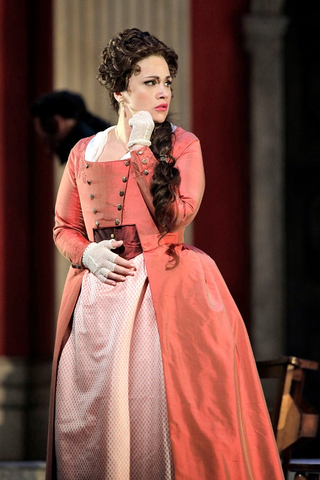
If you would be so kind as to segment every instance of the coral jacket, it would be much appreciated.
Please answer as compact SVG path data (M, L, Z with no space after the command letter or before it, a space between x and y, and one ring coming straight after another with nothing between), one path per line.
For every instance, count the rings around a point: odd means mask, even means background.
M174 133L173 155L181 174L179 194L175 202L176 218L174 231L160 240L155 222L150 185L156 160L148 147L132 152L130 160L91 163L85 160L85 152L89 139L82 140L72 150L62 180L57 199L54 237L60 251L72 264L66 282L58 320L53 366L47 464L47 480L55 477L53 437L55 385L59 356L70 330L72 314L80 291L83 273L81 258L86 247L93 238L94 229L120 225L136 224L142 246L156 314L161 346L167 398L170 435L176 480L251 480L284 479L269 418L245 327L235 304L213 260L198 249L183 244L184 229L193 219L199 208L204 188L204 174L199 139L178 127Z

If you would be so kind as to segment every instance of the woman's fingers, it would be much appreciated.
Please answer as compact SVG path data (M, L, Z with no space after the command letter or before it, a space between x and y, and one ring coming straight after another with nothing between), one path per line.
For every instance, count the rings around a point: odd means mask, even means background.
M116 257L114 264L115 262L118 267L122 267L129 270L136 270L135 264L131 261L129 261L119 256Z
M117 265L113 271L113 273L118 274L118 275L126 277L127 276L134 276L134 271L133 269L129 269L122 267L121 267Z
M109 272L108 276L108 280L112 280L116 282L124 282L126 280L126 276L120 275L114 272Z
M124 282L126 280L126 276L109 271L107 272L105 271L101 276L100 278L103 283L115 286L116 284L120 282Z
M115 286L116 284L120 282L124 282L126 280L126 276L115 273L106 268L102 268L97 275L100 281L101 281L106 284Z
M122 247L123 242L122 240L116 241L118 240L113 239L108 241L110 242L110 247L107 247L112 249L119 248L121 245Z
M113 278L117 281L124 281L127 276L134 276L136 268L133 264L129 264L129 266L121 266L117 264L116 264L114 269L108 273L108 278Z
M134 271L135 273L136 268L133 262L129 261L117 256L114 263L109 261L105 262L105 266L100 269L98 277L102 281L106 284L111 285L116 285L116 283L125 281L127 276L134 276Z

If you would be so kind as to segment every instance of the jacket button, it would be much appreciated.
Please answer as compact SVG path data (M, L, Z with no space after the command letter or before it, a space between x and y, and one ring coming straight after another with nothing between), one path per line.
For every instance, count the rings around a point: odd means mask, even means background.
M99 226L99 222L97 221L96 220L95 225L98 227Z
M138 153L140 155L142 155L143 151L142 153L142 150L139 150Z
M88 167L89 169L89 164L87 162L85 165L86 170Z
M87 184L90 185L91 185L91 181L89 180L87 180Z
M94 195L92 194L90 194L90 199L94 199Z
M94 207L93 212L95 215L97 212L97 211Z
M129 166L130 165L130 161L128 160L125 161L125 166Z
M119 194L121 197L124 196L124 191L121 190L119 193Z
M148 176L149 172L148 170L144 170L143 172L146 176L147 174Z
M120 224L120 220L119 219L115 219L115 223L114 221L115 225L119 225Z
M120 204L118 204L117 207L118 210L122 210L122 205Z
M122 182L125 183L127 182L127 177L122 177Z
M142 164L145 164L143 165L147 164L147 160L145 159L143 159L142 162Z

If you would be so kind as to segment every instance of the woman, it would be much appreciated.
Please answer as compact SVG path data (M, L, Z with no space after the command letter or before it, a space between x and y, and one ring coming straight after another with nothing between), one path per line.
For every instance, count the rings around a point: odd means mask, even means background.
M203 479L283 479L276 447L248 338L240 315L214 262L204 253L183 243L183 231L196 215L203 195L204 177L199 141L194 135L172 125L167 118L172 94L171 83L177 71L177 54L158 39L137 29L128 29L112 39L104 51L98 79L109 91L112 104L119 117L117 125L93 137L80 141L71 152L58 194L54 235L59 250L73 264L67 279L58 321L54 358L47 468L47 478L99 480L103 478L116 480Z

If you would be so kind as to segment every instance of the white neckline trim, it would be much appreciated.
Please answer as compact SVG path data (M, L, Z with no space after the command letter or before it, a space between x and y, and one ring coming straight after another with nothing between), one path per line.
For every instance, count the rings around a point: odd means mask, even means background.
M86 148L85 155L85 160L89 162L96 162L100 156L106 143L108 139L109 132L115 129L116 127L117 126L112 126L110 127L109 127L105 130L97 133L89 142Z
M109 132L115 129L116 125L113 126L109 127L105 130L97 133L89 142L86 148L85 153L85 161L92 162L97 162L108 139ZM130 152L128 152L120 159L130 158ZM171 124L172 129L173 133L177 127Z

